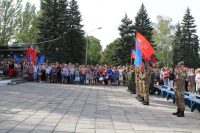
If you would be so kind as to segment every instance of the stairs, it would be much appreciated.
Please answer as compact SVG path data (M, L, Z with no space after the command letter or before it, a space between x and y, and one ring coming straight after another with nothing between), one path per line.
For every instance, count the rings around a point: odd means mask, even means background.
M0 86L13 85L14 85L18 84L23 83L28 81L18 78L13 78L5 77L1 77L0 80Z
M13 85L20 84L28 81L21 79L12 79L10 84L8 85Z

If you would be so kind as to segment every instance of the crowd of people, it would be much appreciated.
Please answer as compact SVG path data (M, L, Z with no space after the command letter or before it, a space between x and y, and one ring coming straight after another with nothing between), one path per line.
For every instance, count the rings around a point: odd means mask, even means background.
M66 64L61 64L57 63L47 64L37 65L32 63L28 64L29 63L18 64L11 61L4 63L2 62L0 66L0 73L5 76L14 77L20 77L27 80L31 81L40 82L59 83L68 84L85 84L96 85L94 84L103 85L110 85L114 82L116 85L125 84L123 85L127 84L125 82L127 78L127 72L128 68L124 66L123 67L119 66L118 67L114 66L96 65L97 66L91 65L79 65L78 63L74 64L70 63Z
M184 70L186 71L185 87L185 91L193 93L197 93L200 94L200 68L197 69L189 68L185 66ZM176 70L172 68L160 68L162 69L157 69L155 75L156 73L156 83L162 85L169 86L170 88L174 88L176 84L175 85L176 76L176 72L175 72Z
M133 66L121 66L91 65L79 65L78 63L74 64L70 63L66 64L61 64L57 63L37 65L32 63L27 63L25 62L20 64L15 62L11 60L7 61L8 60L0 62L0 75L12 77L20 77L27 80L31 81L40 82L59 83L68 84L85 84L96 85L94 84L103 85L110 85L114 83L117 85L128 85L129 89L134 91L135 93L135 89L130 89L136 81L135 74L131 72L136 70ZM153 67L151 75L151 83L150 87L151 87L150 91L153 91L152 84L156 84L170 86L168 87L172 88L176 87L174 83L176 79L175 70L172 68L163 68L159 69ZM189 68L185 67L185 71L187 72L187 77L185 83L185 91L188 91L192 93L196 92L200 95L200 68L196 69Z

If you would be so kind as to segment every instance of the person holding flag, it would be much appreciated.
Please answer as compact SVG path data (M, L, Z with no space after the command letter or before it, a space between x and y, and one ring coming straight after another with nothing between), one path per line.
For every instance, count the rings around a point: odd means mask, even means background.
M139 33L137 31L136 36L136 45L135 58L134 65L139 67L142 68L143 71L141 72L139 77L141 81L141 86L140 88L142 93L140 95L139 101L143 102L144 105L149 105L149 88L151 77L151 73L150 62L155 51L154 50L150 44L146 39L146 38ZM142 61L143 61L145 65L143 65L142 66ZM143 66L143 68L141 67ZM132 54L131 55L132 57Z

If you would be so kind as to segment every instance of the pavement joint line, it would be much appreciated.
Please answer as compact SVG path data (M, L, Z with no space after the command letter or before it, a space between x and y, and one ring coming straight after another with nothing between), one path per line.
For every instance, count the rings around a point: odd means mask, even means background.
M62 119L63 119L65 114L67 114L67 113L71 108L76 101L79 97L83 91L83 89L80 93L79 91L79 94L73 101L70 107L69 108L63 115L55 127L52 131L51 133L53 133ZM73 92L77 91L75 90L75 88Z
M8 129L8 133L11 131L23 122L29 118L37 112L40 110L38 109L36 110L30 115L28 116L30 117L28 117L22 121L14 127L9 130ZM42 99L42 98L38 100L36 100L38 101L34 103L36 104L38 104L36 103ZM40 109L44 107L46 105L42 105L44 106L40 107ZM56 99L56 97L51 100L51 101L55 99ZM52 89L52 91L53 91L53 90ZM62 95L62 92L61 93Z
M33 132L44 119L48 117L51 113L57 109L59 105L58 104L56 108L53 109L55 110L50 111L47 116L42 119L42 120L35 126L36 127L29 132ZM69 96L75 92L75 90L74 90L67 96ZM66 96L63 100L62 102L67 98L69 97ZM59 120L58 124L60 122Z

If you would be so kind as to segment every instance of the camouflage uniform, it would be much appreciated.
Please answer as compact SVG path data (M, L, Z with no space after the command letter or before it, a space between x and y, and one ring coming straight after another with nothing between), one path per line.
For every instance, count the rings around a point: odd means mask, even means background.
M131 71L130 69L127 73L128 80L127 78L128 81L127 84L128 88L128 91L131 91Z
M184 95L185 89L185 85L186 73L185 71L181 71L178 73L176 73L176 86L177 87L175 90L176 103L179 110L180 108L180 111L184 111L185 109Z
M135 72L132 67L129 71L128 76L128 90L132 92L133 93L135 93L135 85L136 87L135 82Z
M185 82L187 75L187 74L183 67L184 67L184 62L179 62L177 68L175 75L176 77L175 82L176 86L175 91L175 99L176 97L175 101L177 106L177 112L175 113L173 113L173 115L177 115L179 117L184 117L185 103L184 98L185 86ZM182 69L178 68L181 67L182 67Z
M140 95L139 90L139 70L137 68L135 71L135 77L136 87L136 91L137 97L139 97L139 93Z
M149 86L150 91L149 91L151 95L155 94L155 92L156 92L154 87L155 79L155 72L153 71L152 70L151 75L150 88Z
M148 101L149 103L149 89L151 77L151 69L148 65L145 70L143 78L143 82L144 88L143 87L144 91L143 89L144 97L144 102L148 103L149 105Z
M139 94L140 98L139 101L143 101L144 100L143 89L144 88L143 85L143 80L142 80L144 75L142 70L141 72L140 70L139 77Z

